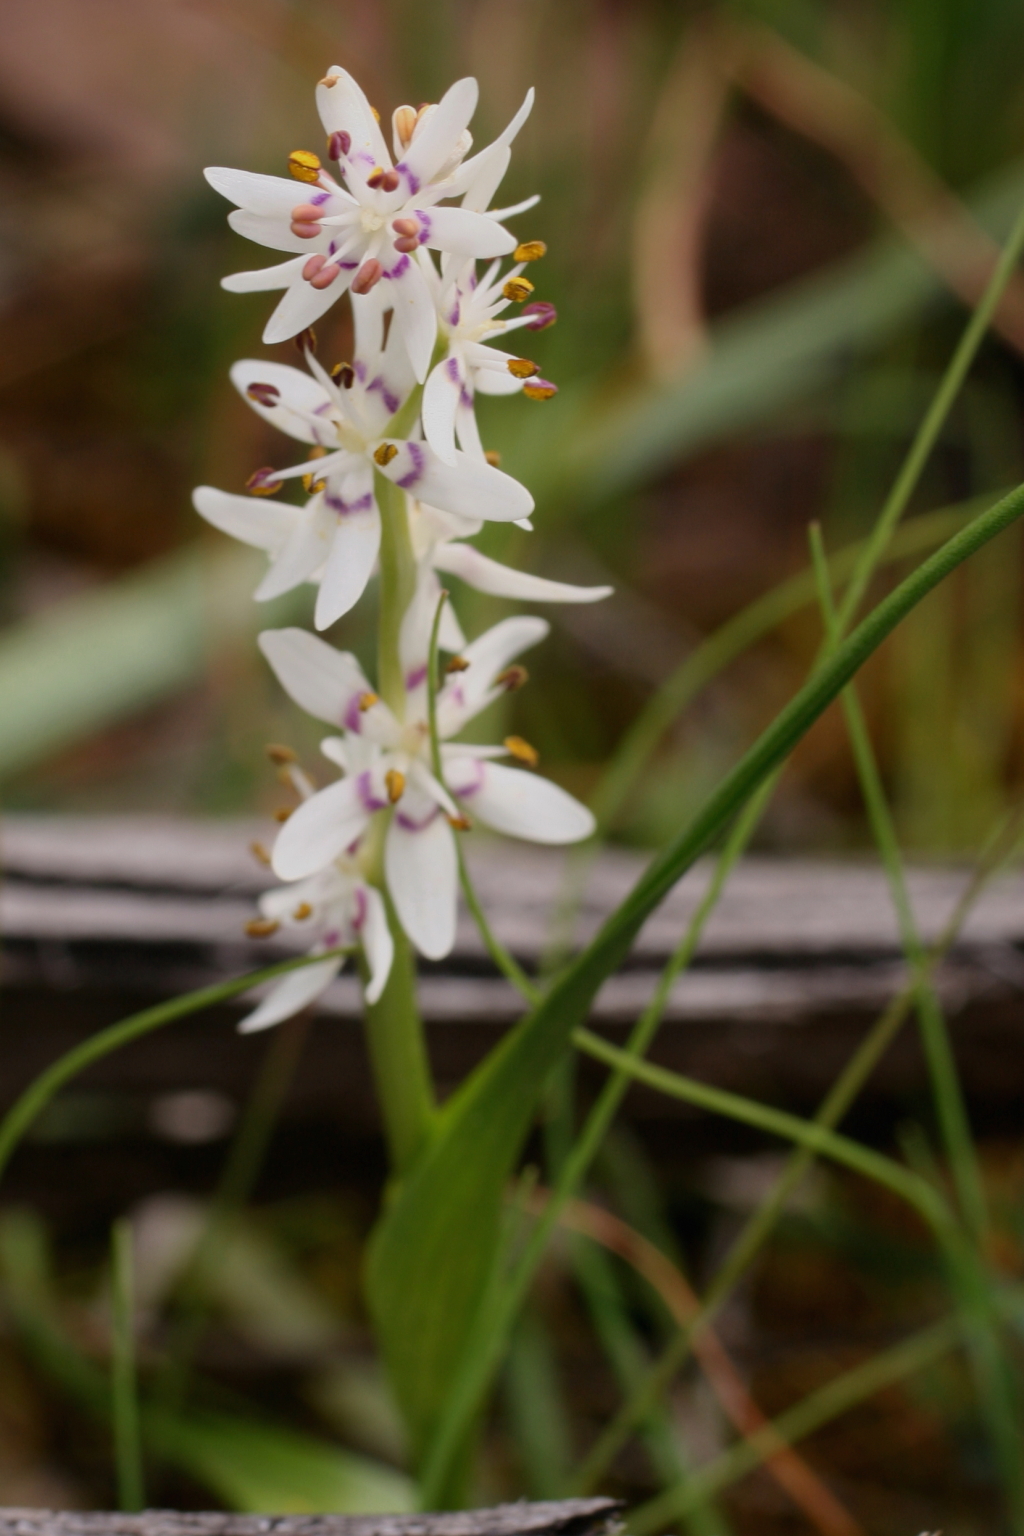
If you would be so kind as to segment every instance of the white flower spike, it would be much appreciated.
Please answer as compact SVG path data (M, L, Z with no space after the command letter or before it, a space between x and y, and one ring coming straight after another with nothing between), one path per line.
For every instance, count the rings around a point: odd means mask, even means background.
M234 230L263 245L292 254L291 259L273 267L227 277L222 285L233 291L286 290L263 332L266 343L283 341L312 325L345 291L364 296L381 283L388 285L387 302L418 381L426 378L436 334L436 315L421 263L421 249L435 249L451 257L487 259L511 253L517 243L494 216L472 206L438 207L443 198L488 191L494 174L506 165L507 144L500 141L463 166L471 141L466 127L477 105L477 82L469 78L455 82L438 105L418 112L402 107L395 115L395 139L402 156L393 164L375 114L360 87L341 66L333 66L317 88L317 101L337 179L308 151L293 152L288 164L294 178L311 188L305 197L297 193L293 181L220 167L205 171L211 186L238 206L228 219Z
M274 872L283 880L300 880L316 873L361 835L378 812L392 811L385 840L384 873L399 920L412 942L427 958L443 958L454 944L457 901L457 863L453 827L466 827L470 817L508 835L542 843L567 844L588 837L595 827L591 813L560 787L529 772L494 760L509 755L534 765L537 756L527 744L511 737L501 746L472 746L450 742L474 716L524 676L508 663L547 634L548 625L538 618L516 617L498 624L463 649L458 667L437 695L444 784L432 773L425 666L408 677L403 721L375 696L354 657L297 628L262 633L259 643L282 685L298 704L316 717L342 729L344 736L325 739L323 750L343 771L343 777L306 801L280 829L273 853Z

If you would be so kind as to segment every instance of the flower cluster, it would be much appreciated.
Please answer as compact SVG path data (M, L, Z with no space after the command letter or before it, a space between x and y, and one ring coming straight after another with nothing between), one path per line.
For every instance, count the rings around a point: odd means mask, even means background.
M510 146L532 107L532 91L503 133L476 155L468 128L478 97L474 79L457 81L438 104L399 107L392 116L392 160L375 110L347 71L334 66L316 88L330 168L305 149L290 154L288 179L217 167L205 173L212 186L236 205L228 223L251 240L291 255L282 263L224 279L230 291L285 290L263 333L268 344L296 338L305 368L264 360L242 360L230 370L233 384L257 413L300 444L299 463L255 471L242 495L200 486L193 503L208 523L266 552L270 565L254 596L265 601L309 582L317 589L313 621L323 631L354 607L380 570L381 636L378 693L353 657L301 628L265 631L259 645L282 686L301 708L333 728L321 750L340 775L321 790L293 763L284 768L302 802L283 821L270 860L282 885L264 894L252 932L299 929L325 960L285 976L242 1024L249 1031L275 1024L315 999L341 969L345 951L359 952L367 1002L378 1001L391 968L395 920L423 956L443 958L454 944L458 886L457 836L477 822L507 835L553 845L578 841L593 830L592 815L561 788L536 774L537 753L518 736L497 745L470 745L460 738L469 721L527 676L515 659L548 633L541 618L511 616L468 643L450 602L442 608L437 644L449 657L431 732L428 664L444 575L494 596L536 602L592 602L611 589L575 587L512 569L485 556L468 542L488 520L529 526L534 500L483 448L475 414L476 394L514 394L545 401L557 393L532 360L494 345L518 331L541 332L557 319L552 304L537 300L525 269L545 253L541 241L518 242L504 222L538 200L498 210L489 207L510 161ZM317 357L313 324L346 293L351 305L354 355L328 369ZM276 498L290 479L302 482L304 504ZM388 540L390 582L383 568L382 540Z

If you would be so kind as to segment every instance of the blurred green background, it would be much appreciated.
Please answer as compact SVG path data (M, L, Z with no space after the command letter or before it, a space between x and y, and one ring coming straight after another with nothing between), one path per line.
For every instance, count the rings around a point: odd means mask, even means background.
M479 144L499 129L534 83L538 106L521 135L501 200L544 194L516 231L550 246L535 279L561 316L533 349L562 391L553 403L484 402L484 436L538 494L537 532L486 530L490 551L552 575L616 582L611 603L550 612L556 629L516 707L515 728L537 742L548 770L584 795L638 705L697 640L805 561L805 524L819 516L832 548L855 538L871 523L910 432L1024 188L1024 101L1019 88L1024 12L1018 0L768 0L751 5L468 0L464 3L115 0L8 0L0 52L0 784L8 807L235 811L270 802L261 743L302 730L251 645L256 627L312 612L308 592L270 614L249 604L260 561L199 524L188 495L203 480L237 491L256 464L287 461L288 449L236 397L225 376L234 357L260 354L266 298L223 294L219 275L273 258L227 231L226 206L201 180L207 162L283 173L289 149L320 144L310 85L337 58L382 106L434 97L463 71L480 77ZM930 599L866 675L867 701L905 838L922 851L967 847L1021 774L1020 552L1006 540ZM656 843L798 683L819 637L809 609L784 624L729 671L673 733L617 827L630 841ZM918 508L946 505L1020 479L1024 277L1013 287L918 495ZM800 750L761 837L768 846L858 847L865 834L843 734L833 714ZM373 631L372 601L336 628L337 641L366 651ZM507 606L457 592L471 630L492 622ZM324 355L345 355L345 317L320 327Z

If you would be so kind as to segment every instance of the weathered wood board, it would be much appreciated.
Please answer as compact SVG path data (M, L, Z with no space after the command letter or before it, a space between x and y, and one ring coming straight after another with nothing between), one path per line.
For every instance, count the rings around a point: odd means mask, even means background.
M618 1514L622 1505L605 1497L551 1502L504 1504L488 1509L435 1514L382 1516L294 1515L249 1516L237 1514L149 1510L136 1514L109 1512L57 1512L48 1510L0 1508L0 1536L609 1536L619 1527Z

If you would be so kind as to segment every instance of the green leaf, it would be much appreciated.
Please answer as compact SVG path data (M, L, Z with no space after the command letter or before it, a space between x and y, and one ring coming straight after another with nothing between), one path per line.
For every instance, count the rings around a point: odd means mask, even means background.
M865 661L911 609L955 567L1024 512L1024 486L983 513L921 565L866 618L772 722L678 837L652 861L625 901L541 1001L506 1037L443 1107L431 1143L399 1187L372 1239L367 1276L370 1304L395 1391L409 1427L413 1453L422 1468L496 1267L503 1190L530 1126L540 1089L569 1045L571 1031L584 1021L600 985L622 963L643 923L760 784L785 758ZM468 1431L476 1401L465 1403L459 1433ZM445 1485L432 1474L427 1483L432 1496ZM481 1372L480 1391L487 1387L487 1372Z
M240 1511L267 1513L405 1513L415 1508L415 1487L409 1478L382 1463L284 1428L221 1414L192 1410L184 1417L167 1421L153 1414L144 1420L147 1442L203 1484L229 1506Z

